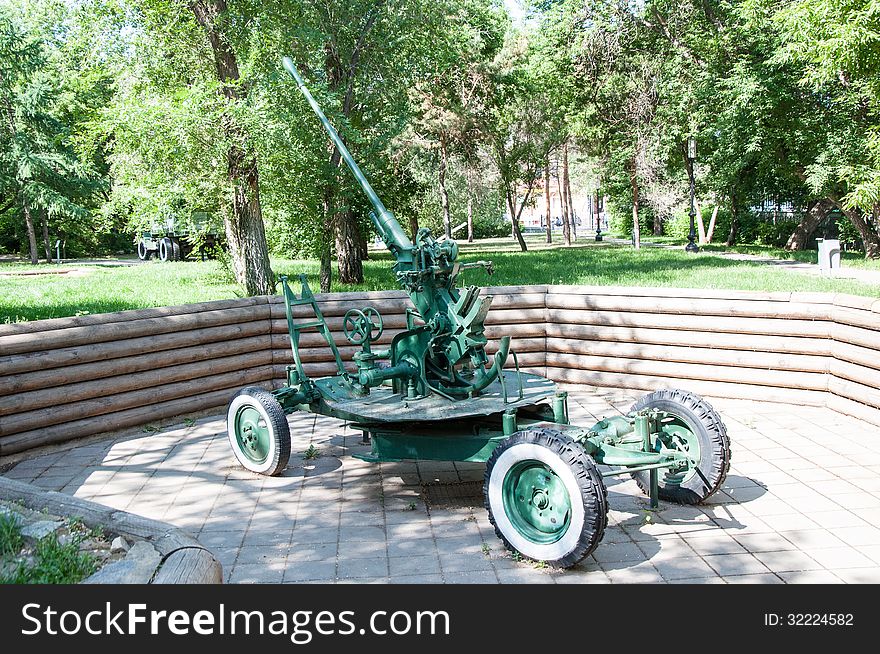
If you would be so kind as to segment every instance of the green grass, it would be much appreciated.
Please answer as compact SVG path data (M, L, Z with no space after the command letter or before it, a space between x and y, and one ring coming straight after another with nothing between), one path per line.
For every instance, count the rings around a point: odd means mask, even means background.
M845 279L831 279L788 271L757 261L738 261L714 255L715 245L695 255L667 248L643 248L637 251L629 247L583 239L570 248L546 248L540 235L529 236L530 252L522 253L510 239L497 239L461 245L462 261L493 260L497 274L489 278L481 269L463 272L460 283L482 285L572 284L731 289L765 291L808 291L846 293L880 298L880 285ZM240 296L242 291L216 261L168 263L155 262L129 267L102 265L78 266L89 271L81 276L44 274L38 275L11 275L3 273L20 272L33 267L0 263L0 322L12 322L224 299ZM397 289L391 268L391 256L381 251L364 263L365 283L358 285L333 284L333 291ZM310 260L273 259L273 270L280 274L306 274L314 290L318 287L319 262ZM880 269L880 262L867 262L866 267ZM46 265L36 270L51 270L57 266ZM764 250L760 253L773 255L775 251Z
M79 550L79 543L93 532L85 532L64 543L59 542L57 534L53 534L37 542L32 551L33 562L29 563L19 557L25 545L19 522L12 514L0 515L0 580L0 584L68 584L77 583L94 572L97 567L97 559L93 555Z
M12 514L0 514L0 558L6 557L18 553L24 545L24 539L21 533L21 527L16 517Z
M759 245L741 245L727 246L723 244L715 243L699 246L702 251L712 253L719 253L730 252L795 261L804 263L817 264L818 260L818 254L817 250L789 251L779 247ZM841 266L880 271L880 260L866 259L863 253L855 252L841 252ZM687 242L687 238L647 235L642 237L642 243L648 243L672 246L684 246ZM628 235L612 234L616 238L630 239Z

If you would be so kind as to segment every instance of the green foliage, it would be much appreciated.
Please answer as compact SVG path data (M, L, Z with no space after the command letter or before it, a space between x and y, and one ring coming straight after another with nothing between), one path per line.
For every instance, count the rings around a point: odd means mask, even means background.
M80 57L85 46L82 25L82 8L57 0L14 0L0 7L0 103L4 108L0 124L0 250L18 253L29 250L33 259L42 243L41 224L49 232L50 248L57 238L68 241L69 254L99 248L119 249L117 221L103 219L96 211L107 188L105 156L105 144L87 143L84 137L89 123L110 94L109 76L83 66ZM28 231L33 239L28 246Z
M77 583L91 574L97 569L97 561L93 554L79 551L80 539L74 538L64 543L60 542L57 534L52 534L37 542L33 552L34 560L30 565L22 561L9 573L0 579L0 583L25 584L72 584Z
M11 513L2 513L0 516L0 558L17 554L25 542L21 533L21 526L17 517Z

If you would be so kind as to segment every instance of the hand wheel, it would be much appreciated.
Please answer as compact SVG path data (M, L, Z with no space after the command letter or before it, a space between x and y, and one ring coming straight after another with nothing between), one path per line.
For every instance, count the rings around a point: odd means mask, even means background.
M367 307L362 310L352 309L345 314L343 322L343 332L348 341L355 345L360 345L365 342L369 343L380 338L384 330L383 321L380 313L375 309L371 307Z

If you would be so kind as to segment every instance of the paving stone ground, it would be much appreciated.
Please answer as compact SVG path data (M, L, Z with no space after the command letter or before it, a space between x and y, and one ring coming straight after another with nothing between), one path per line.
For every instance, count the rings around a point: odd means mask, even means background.
M572 570L554 571L511 558L494 533L473 483L482 479L485 465L437 462L376 464L362 462L350 455L365 450L360 434L338 420L307 414L290 415L293 444L289 468L278 478L265 478L238 467L226 441L224 417L217 416L151 433L140 433L45 454L22 461L4 475L167 522L189 531L218 556L230 583L880 583L880 430L880 428L824 408L708 398L723 416L732 440L732 468L723 489L701 507L664 504L655 512L631 479L609 478L609 526L595 554ZM571 419L583 425L628 408L642 392L569 386ZM423 494L423 485L462 484L458 493L453 486ZM301 454L312 444L321 455L307 461Z

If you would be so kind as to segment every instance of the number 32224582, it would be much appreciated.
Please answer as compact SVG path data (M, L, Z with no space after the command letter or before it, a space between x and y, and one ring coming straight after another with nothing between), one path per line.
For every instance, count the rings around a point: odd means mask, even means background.
M774 626L778 625L793 626L853 626L853 614L819 613L794 613L779 615L781 614L767 613L764 622L766 626Z

